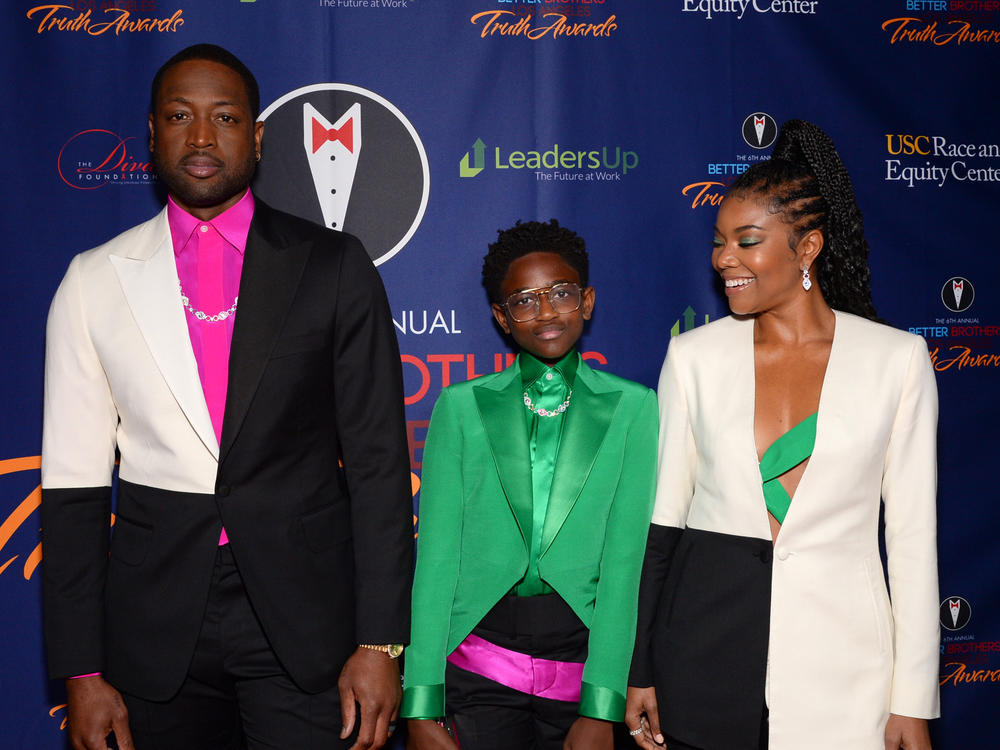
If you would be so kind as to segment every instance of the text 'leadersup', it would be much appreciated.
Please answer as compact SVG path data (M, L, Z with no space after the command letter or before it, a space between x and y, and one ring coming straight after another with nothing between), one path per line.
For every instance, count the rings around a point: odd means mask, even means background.
M619 147L612 149L604 147L599 150L562 150L558 144L554 144L552 148L543 152L533 150L525 151L511 151L505 156L499 147L495 147L495 169L502 169L586 169L602 169L615 170L621 168L623 175L638 165L638 156L636 152L624 150Z

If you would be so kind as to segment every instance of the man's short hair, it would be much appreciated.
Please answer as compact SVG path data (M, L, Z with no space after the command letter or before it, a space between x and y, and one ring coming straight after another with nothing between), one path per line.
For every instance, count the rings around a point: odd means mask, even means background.
M190 46L178 52L163 64L154 76L151 87L150 112L155 112L157 100L163 77L169 69L180 63L191 60L202 60L214 62L230 68L242 78L254 121L258 117L260 106L260 99L258 83L251 72L244 63L229 51L217 45L203 43Z

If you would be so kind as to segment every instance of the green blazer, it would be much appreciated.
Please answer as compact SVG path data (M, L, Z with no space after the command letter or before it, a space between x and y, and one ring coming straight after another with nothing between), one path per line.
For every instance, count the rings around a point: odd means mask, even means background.
M419 512L418 552L413 593L411 642L406 652L403 718L430 718L444 716L445 660L489 611L525 575L530 557L525 539L530 537L532 484L520 361L502 372L450 386L442 392L435 406L425 444ZM572 405L566 413L543 531L539 573L590 630L580 703L580 715L617 721L623 717L627 676L635 633L638 583L654 494L658 416L654 392L644 386L594 369L580 361L573 388Z

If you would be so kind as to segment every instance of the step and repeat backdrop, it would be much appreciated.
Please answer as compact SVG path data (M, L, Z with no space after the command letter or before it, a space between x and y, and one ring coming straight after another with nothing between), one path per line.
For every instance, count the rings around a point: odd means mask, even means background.
M486 245L515 220L556 218L587 238L598 305L581 347L590 363L653 386L670 337L725 314L725 304L709 264L714 215L728 184L750 165L769 156L778 125L792 117L813 120L832 135L851 173L871 243L874 298L883 319L926 337L937 372L941 408L939 499L943 718L933 724L936 749L959 750L1000 747L996 708L1000 703L1000 510L995 476L1000 418L1000 295L996 290L1000 204L1000 1L980 0L372 0L7 0L0 11L2 133L2 425L0 441L0 748L64 749L65 698L60 685L46 680L41 632L39 474L44 326L48 304L70 258L158 212L165 198L150 165L146 120L152 74L174 52L196 42L220 43L245 61L260 81L266 135L255 190L274 206L362 237L387 286L402 355L417 524L422 450L431 409L442 386L503 368L513 356L492 320L479 273Z

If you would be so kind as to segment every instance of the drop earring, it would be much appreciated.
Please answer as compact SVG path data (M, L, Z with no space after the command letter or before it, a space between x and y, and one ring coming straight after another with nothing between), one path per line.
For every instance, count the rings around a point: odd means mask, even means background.
M810 277L809 270L808 266L803 266L802 271L802 286L807 293L811 288L812 284Z

